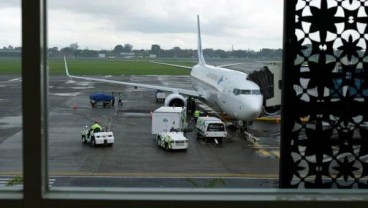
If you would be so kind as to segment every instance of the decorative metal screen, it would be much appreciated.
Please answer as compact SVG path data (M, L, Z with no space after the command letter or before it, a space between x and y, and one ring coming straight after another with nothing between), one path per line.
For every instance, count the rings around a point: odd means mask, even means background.
M368 188L368 54L367 50L368 38L368 0L285 0L284 51L283 86L282 111L280 177L280 188Z

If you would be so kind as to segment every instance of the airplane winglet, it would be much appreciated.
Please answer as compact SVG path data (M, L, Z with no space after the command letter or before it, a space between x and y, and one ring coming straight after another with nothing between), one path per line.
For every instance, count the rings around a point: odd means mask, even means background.
M197 15L197 19L198 35L198 44L197 48L198 56L198 64L202 65L206 65L206 63L204 59L202 48L201 37L200 26L200 22L199 15Z
M64 55L64 61L65 71L67 76L70 77L70 75L68 69L66 58Z

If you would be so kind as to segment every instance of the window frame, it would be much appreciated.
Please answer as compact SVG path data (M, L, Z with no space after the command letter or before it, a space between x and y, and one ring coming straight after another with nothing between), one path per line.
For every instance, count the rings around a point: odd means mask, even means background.
M342 207L353 206L364 207L368 201L368 195L366 190L345 190L324 190L320 189L308 190L282 189L225 189L185 188L65 188L55 188L49 189L47 183L48 177L47 160L47 98L48 74L47 69L46 8L46 0L22 0L22 42L23 46L22 63L23 141L23 163L24 189L0 189L0 207L23 207L27 208L40 207L123 207L186 207L190 206L199 207L310 207ZM293 0L284 0L285 15L288 8ZM29 100L31 97L34 105L26 105L25 100ZM284 46L287 50L287 41L284 34ZM284 24L289 24L287 19Z

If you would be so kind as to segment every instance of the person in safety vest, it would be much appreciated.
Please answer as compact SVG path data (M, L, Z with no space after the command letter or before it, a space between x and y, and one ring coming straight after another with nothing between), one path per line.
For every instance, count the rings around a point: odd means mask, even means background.
M195 123L197 123L198 117L199 117L201 112L200 112L197 108L194 112Z
M121 92L119 92L118 99L118 106L122 106L124 104L122 102L123 96Z
M91 126L88 137L89 137L90 133L93 132L101 132L102 130L102 128L96 120L95 123Z

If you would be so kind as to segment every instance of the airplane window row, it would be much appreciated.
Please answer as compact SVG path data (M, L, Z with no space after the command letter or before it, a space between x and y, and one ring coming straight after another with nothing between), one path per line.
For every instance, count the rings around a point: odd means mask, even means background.
M248 95L259 95L261 94L260 90L242 90L235 88L233 91L234 94L237 95L241 94Z

